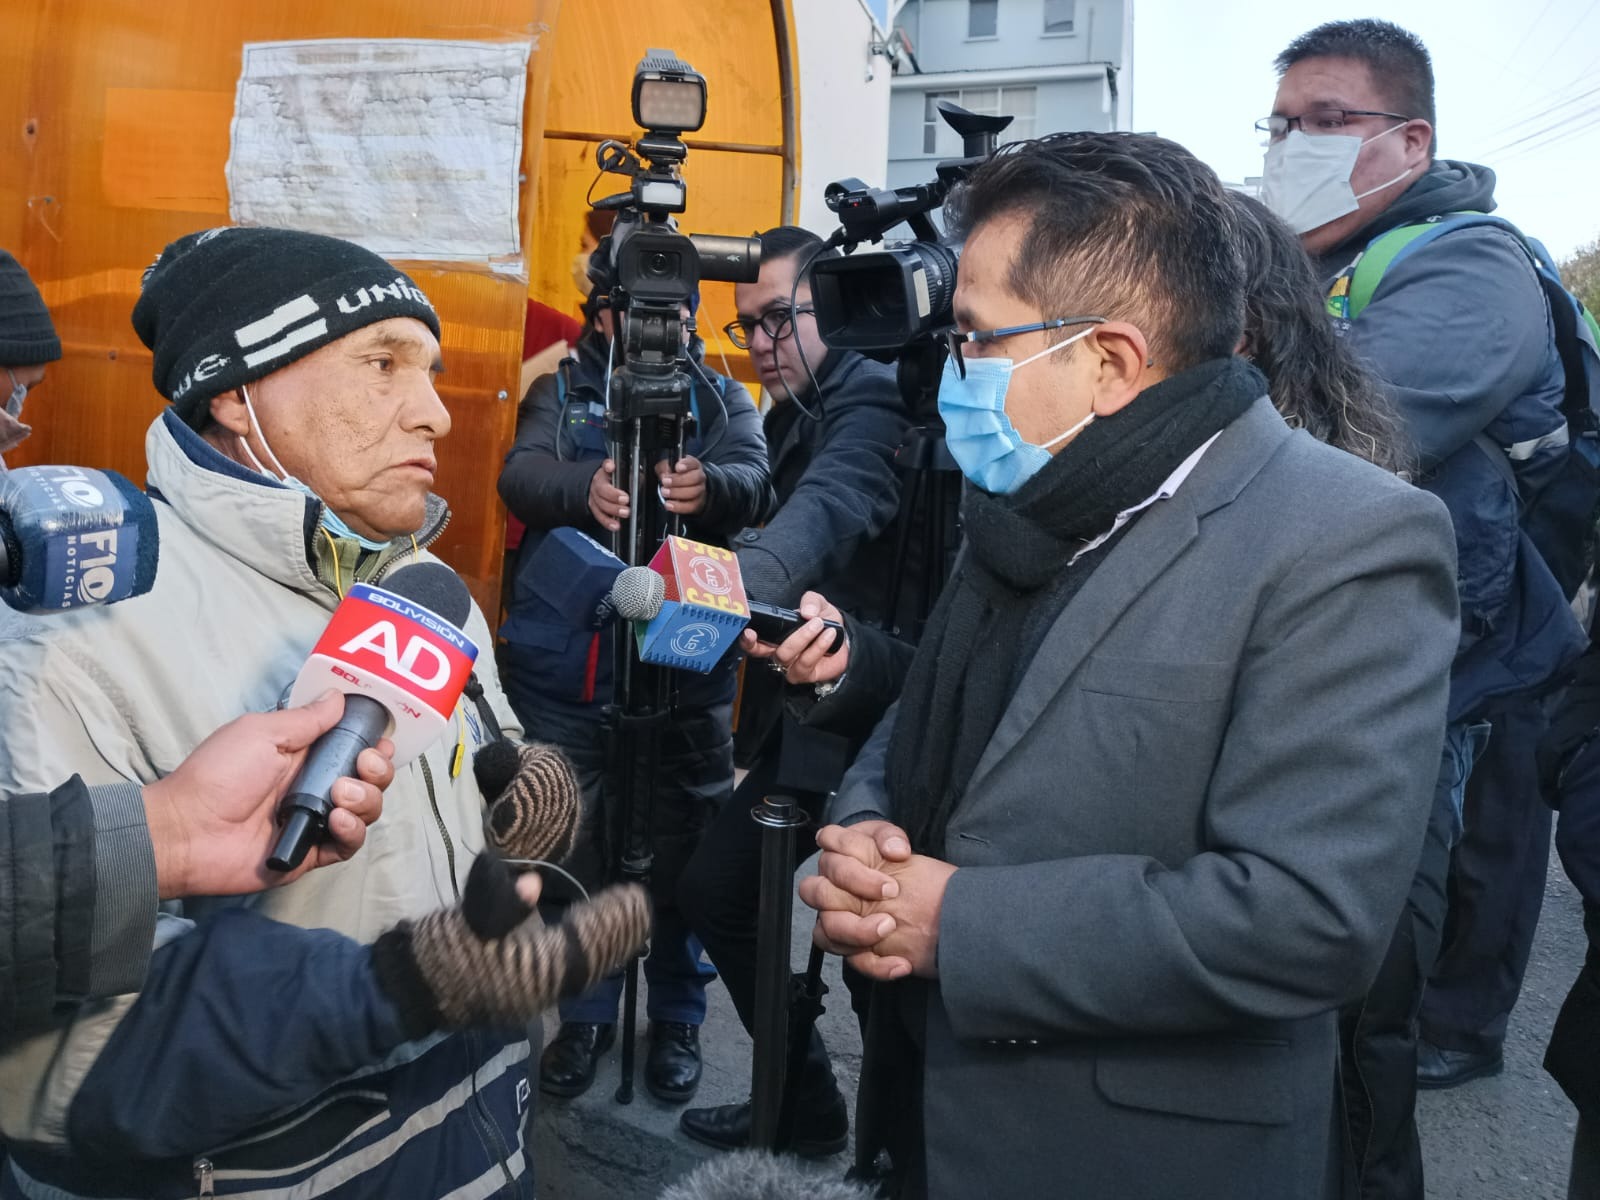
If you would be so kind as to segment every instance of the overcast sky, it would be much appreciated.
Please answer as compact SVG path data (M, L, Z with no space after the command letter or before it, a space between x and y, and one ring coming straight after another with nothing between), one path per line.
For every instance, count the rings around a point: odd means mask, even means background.
M1221 0L1209 5L1190 0L1134 0L1134 129L1159 133L1187 145L1230 182L1260 174L1262 147L1252 121L1270 112L1276 81L1270 62L1294 36L1330 19L1380 15L1418 33L1433 54L1440 156L1490 165L1498 174L1497 211L1546 244L1558 260L1600 237L1600 0L1391 0L1367 8L1310 0L1274 4L1261 0Z

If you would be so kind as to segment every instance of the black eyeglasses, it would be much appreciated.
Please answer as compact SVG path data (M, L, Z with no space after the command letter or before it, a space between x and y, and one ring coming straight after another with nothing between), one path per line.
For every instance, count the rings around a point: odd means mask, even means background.
M814 314L815 310L809 306L800 306L795 308L775 307L762 314L755 322L736 320L724 326L724 331L736 348L746 350L750 348L750 340L757 326L764 331L773 342L784 340L793 334L795 318L800 315Z
M1338 133L1353 117L1384 117L1402 121L1408 121L1414 119L1397 113L1333 108L1316 108L1294 117L1279 115L1268 116L1255 122L1255 129L1267 134L1274 140L1280 139L1296 128L1309 135Z
M985 344L1026 333L1052 330L1075 324L1097 324L1106 322L1106 318L1098 316L1066 317L1046 321L986 330L962 331L953 326L943 331L950 358L955 364L958 377L965 379L965 357L961 348L968 344Z

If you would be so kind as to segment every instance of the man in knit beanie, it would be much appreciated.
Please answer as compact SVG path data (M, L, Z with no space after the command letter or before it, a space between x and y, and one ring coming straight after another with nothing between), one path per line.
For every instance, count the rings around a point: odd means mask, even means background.
M0 410L0 456L13 449L27 437L32 428L20 420L23 403L29 391L44 379L46 365L62 358L62 349L48 311L36 286L27 272L9 251L0 250L0 369L6 373L4 406Z
M30 1196L273 1194L283 1189L327 1199L526 1194L529 1042L521 1022L570 983L613 968L611 948L631 949L640 925L631 916L569 942L531 927L490 947L463 940L473 866L489 843L514 860L562 853L576 800L549 754L509 752L499 773L477 770L484 747L522 734L487 652L474 667L481 690L449 711L438 739L397 770L362 853L336 870L315 872L252 902L245 922L235 900L183 897L177 913L146 913L157 945L142 994L62 1013L57 1024L0 1055L0 1136L12 1150L0 1193ZM450 514L432 490L436 445L452 424L433 382L441 367L440 322L425 294L399 269L352 243L285 229L224 228L189 235L167 246L146 273L132 324L152 354L154 387L171 402L145 433L148 489L157 497L161 565L152 592L115 606L39 619L0 613L0 703L19 719L0 729L0 792L32 792L77 770L89 786L160 779L217 725L279 704L354 581L383 586L391 571L427 558ZM362 985L370 947L394 931L379 990ZM483 614L473 605L462 629L481 648L494 644ZM498 983L459 977L467 961L506 968ZM128 1103L126 1123L106 1108ZM406 666L404 636L393 659Z
M133 315L134 330L153 353L152 381L182 420L230 459L322 503L317 521L332 535L376 552L393 538L414 536L423 524L425 500L436 466L431 443L449 433L450 419L432 386L441 363L438 319L430 302L408 277L372 252L340 239L273 228L219 228L186 237L169 245L147 271Z

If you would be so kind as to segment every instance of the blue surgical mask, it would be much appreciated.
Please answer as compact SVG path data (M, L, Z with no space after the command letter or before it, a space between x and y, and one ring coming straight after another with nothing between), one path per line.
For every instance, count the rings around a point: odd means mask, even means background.
M265 438L265 434L254 411L247 387L241 386L240 392L248 414L263 448L276 470L275 476L265 468L250 448L247 437L240 439L240 445L257 471L275 478L284 485L316 501L321 505L320 526L336 538L353 540L366 550L379 551L388 547L389 541L373 541L358 534L308 485L286 471Z
M7 368L7 374L12 384L12 389L6 402L5 407L6 414L13 418L20 418L24 402L28 393L28 387L17 380L14 374Z
M965 379L958 372L955 362L946 360L938 394L938 408L946 429L946 445L967 479L986 492L1003 495L1013 494L1050 461L1049 448L1075 435L1096 418L1092 410L1084 419L1042 445L1027 442L1013 426L1005 410L1005 396L1011 376L1026 365L1069 346L1094 331L1092 327L1017 363L1005 358L970 357L964 360Z

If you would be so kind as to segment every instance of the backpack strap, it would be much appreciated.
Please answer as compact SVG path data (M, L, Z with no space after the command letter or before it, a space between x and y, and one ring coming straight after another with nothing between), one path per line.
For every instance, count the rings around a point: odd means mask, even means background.
M1396 227L1375 238L1339 277L1347 281L1345 288L1348 300L1348 310L1338 314L1354 320L1371 301L1384 275L1396 262L1442 235L1457 229L1484 224L1500 225L1521 240L1521 234L1508 222L1488 214L1472 212L1459 212L1442 215L1420 223ZM1340 287L1336 280L1335 291Z

